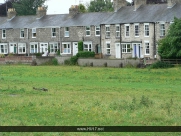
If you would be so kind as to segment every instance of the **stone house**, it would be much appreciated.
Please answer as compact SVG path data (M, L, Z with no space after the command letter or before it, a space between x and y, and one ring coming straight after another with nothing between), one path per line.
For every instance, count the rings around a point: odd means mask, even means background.
M62 56L74 56L78 51L78 41L82 40L84 49L86 51L94 51L97 53L102 53L104 58L128 58L132 57L141 58L146 57L153 58L158 58L157 51L157 42L159 39L164 37L170 25L173 21L174 17L181 18L181 4L180 0L168 0L168 4L153 4L147 5L145 0L135 0L135 6L126 6L126 0L114 0L114 12L78 13L78 6L72 6L69 10L69 14L46 15L46 10L42 7L37 8L37 15L27 16L16 16L16 11L13 9L8 9L8 17L0 17L0 54L7 54L11 53L21 55L30 55L36 53L41 53L45 52L49 49L51 55L55 54L59 48Z

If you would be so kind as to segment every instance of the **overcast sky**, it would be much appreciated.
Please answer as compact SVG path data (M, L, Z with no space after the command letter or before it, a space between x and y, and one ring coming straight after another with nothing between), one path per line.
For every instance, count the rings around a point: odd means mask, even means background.
M64 14L69 12L69 7L70 9L71 5L75 5L80 3L78 2L81 1L86 4L88 2L89 4L90 0L49 0L44 4L47 5L48 5L48 9L47 14ZM4 3L5 0L0 0L0 3ZM126 0L130 2L132 0Z

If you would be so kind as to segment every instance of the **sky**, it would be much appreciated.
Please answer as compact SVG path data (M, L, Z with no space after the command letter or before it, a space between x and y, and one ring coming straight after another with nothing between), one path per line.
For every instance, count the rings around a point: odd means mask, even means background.
M49 6L48 7L47 14L67 14L69 11L69 7L70 9L71 5L78 5L79 3L79 1L82 1L83 4L89 3L90 1L91 0L47 0L48 1L44 4ZM4 3L5 0L0 0L0 3ZM131 1L133 0L126 0L130 2Z

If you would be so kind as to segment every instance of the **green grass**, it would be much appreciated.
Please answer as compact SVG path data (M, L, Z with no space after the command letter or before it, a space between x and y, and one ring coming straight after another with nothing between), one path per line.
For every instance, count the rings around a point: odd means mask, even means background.
M181 68L178 67L169 69L145 69L125 68L121 69L117 68L100 68L90 67L68 66L38 66L11 65L7 66L0 66L0 126L81 126L151 126L181 126L181 74ZM43 135L62 135L68 136L77 135L88 135L93 136L103 135L107 136L114 135L161 135L181 135L180 133L97 133L44 133ZM33 87L40 88L47 88L49 92L45 92L33 89ZM0 133L0 136L3 135L20 135L20 133ZM25 133L31 135L42 135L41 133Z

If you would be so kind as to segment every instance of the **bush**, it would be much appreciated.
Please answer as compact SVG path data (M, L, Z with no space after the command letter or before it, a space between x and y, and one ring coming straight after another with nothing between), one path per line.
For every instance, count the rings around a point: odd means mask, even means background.
M43 53L34 53L34 55L38 57L42 56Z
M72 56L71 58L64 61L64 64L67 65L76 65L78 60L78 57L76 56Z
M83 51L83 41L79 41L78 44L78 51Z
M70 59L70 64L72 65L76 65L78 60L78 57L76 56L72 56Z
M50 60L49 61L44 63L43 65L58 65L58 60L55 58L54 58Z
M153 69L164 68L170 68L174 66L172 65L171 64L167 62L158 61L154 63L150 66L148 67Z
M56 55L60 55L60 49L58 49L56 53Z
M5 55L4 54L0 54L0 58L5 58Z
M77 53L76 56L78 57L87 58L91 57L95 57L95 52L85 51L81 51Z

